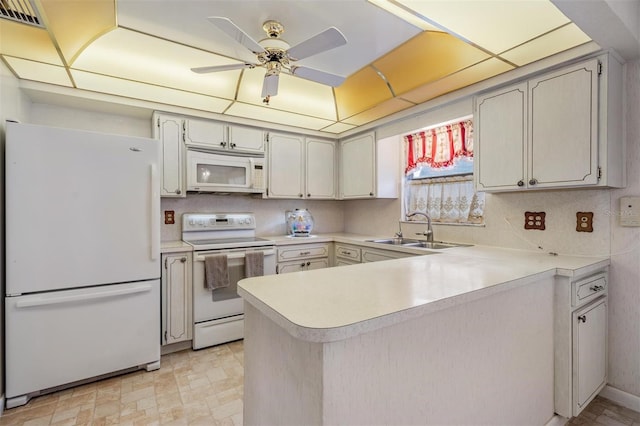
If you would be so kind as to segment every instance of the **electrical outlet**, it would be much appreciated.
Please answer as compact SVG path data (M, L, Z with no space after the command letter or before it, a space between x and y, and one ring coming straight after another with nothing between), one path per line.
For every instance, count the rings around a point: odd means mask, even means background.
M577 222L576 229L577 232L593 232L593 212L577 212L576 214L577 218Z
M524 228L528 230L545 230L545 220L546 212L525 212L525 221Z
M165 210L164 213L164 223L167 224L175 224L175 211L171 210Z

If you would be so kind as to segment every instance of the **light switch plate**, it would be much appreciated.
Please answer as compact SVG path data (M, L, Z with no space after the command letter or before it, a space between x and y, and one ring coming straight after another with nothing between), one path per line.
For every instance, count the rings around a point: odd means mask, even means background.
M640 226L640 197L620 197L620 225L623 226L636 227Z

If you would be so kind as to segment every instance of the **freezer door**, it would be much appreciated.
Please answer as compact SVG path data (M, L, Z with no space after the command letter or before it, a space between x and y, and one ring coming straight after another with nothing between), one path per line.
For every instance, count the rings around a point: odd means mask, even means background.
M71 290L5 298L6 318L6 395L9 399L45 389L129 368L153 363L160 359L160 286L159 279L137 283L103 286L91 289Z
M159 277L160 204L157 175L158 144L156 140L15 123L8 123L6 145L6 248L7 294L11 295L103 284L129 282Z

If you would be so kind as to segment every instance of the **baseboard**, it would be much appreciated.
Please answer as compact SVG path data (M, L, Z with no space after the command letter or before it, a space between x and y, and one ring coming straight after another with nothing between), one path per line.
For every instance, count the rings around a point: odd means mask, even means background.
M547 426L562 426L566 425L569 420L569 419L566 418L556 414L544 425Z
M599 395L612 401L624 407L640 412L640 396L637 396L607 385L603 389L599 394Z

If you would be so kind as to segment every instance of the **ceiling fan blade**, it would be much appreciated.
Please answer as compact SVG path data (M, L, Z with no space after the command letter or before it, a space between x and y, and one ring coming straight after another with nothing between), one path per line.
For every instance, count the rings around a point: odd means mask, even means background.
M256 65L249 63L241 63L239 64L222 65L216 66L211 66L191 68L191 71L200 74L223 71L233 70L245 68L252 68Z
M346 44L347 41L343 34L335 27L331 27L326 30L288 49L287 53L292 60L300 60L337 47Z
M278 91L279 77L278 75L271 75L267 74L264 78L262 90L262 97L264 98L268 96L273 96L277 95Z
M264 48L230 20L229 18L213 16L207 18L210 22L236 41L251 51L256 54L264 52Z
M297 66L291 66L291 74L296 76L302 78L320 83L334 87L336 87L343 83L345 79L345 77L340 76L322 71L305 67Z

